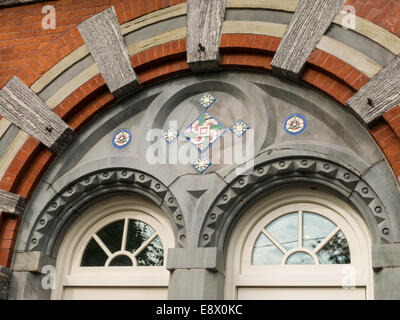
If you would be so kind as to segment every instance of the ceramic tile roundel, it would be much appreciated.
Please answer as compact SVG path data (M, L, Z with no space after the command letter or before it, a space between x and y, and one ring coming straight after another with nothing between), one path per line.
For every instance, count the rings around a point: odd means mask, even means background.
M290 135L296 135L302 133L306 128L307 123L305 117L299 114L292 114L285 119L283 129L284 127L285 132L289 134Z
M130 143L132 139L132 135L130 131L126 129L119 129L114 135L112 141L112 143L114 147L119 149L127 147Z

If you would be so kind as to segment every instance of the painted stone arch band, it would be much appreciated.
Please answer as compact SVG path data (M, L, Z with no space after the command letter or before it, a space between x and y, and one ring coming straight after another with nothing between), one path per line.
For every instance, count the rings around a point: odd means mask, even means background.
M185 232L185 222L180 208L175 197L164 184L157 179L143 172L127 168L114 168L94 172L78 179L65 187L54 197L48 203L42 211L32 227L27 246L27 251L41 251L46 254L55 257L61 240L66 231L66 226L67 221L97 202L115 196L123 194L136 194L141 195L160 206L170 221L175 234L177 244L183 248L186 236Z
M219 194L205 217L198 242L200 247L217 247L223 250L232 224L242 213L246 205L267 191L279 189L283 186L304 184L311 185L319 185L345 197L362 215L370 230L375 243L393 243L391 235L391 226L388 214L381 200L373 189L355 173L344 167L329 161L303 157L305 158L288 158L266 162L256 167L250 175L237 177Z

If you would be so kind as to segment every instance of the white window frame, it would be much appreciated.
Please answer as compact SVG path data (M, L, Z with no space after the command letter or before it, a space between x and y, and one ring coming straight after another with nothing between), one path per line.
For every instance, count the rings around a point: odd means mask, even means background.
M340 199L330 194L318 190L295 189L276 192L266 197L249 208L241 218L233 231L229 242L227 254L227 265L225 287L225 299L237 299L237 290L241 287L342 287L344 278L350 267L356 272L355 287L362 287L366 289L366 299L373 299L372 280L371 245L371 237L367 225L359 214L349 205ZM302 210L317 213L326 217L338 226L344 234L349 244L351 256L351 264L286 265L251 265L251 257L254 244L262 229L275 219L285 214Z
M51 299L63 299L63 289L70 287L151 287L158 288L163 287L167 288L169 281L169 272L166 267L168 249L175 246L174 235L169 221L159 207L144 199L133 196L117 196L92 206L75 221L66 234L59 250L56 265L56 288L52 292ZM142 221L152 227L159 237L163 246L164 256L164 266L93 267L81 266L82 257L87 246L93 235L112 222L127 218Z

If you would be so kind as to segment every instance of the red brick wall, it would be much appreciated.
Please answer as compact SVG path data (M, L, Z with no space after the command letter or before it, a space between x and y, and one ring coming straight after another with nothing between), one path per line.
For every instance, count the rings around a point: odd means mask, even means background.
M392 168L397 178L400 176L400 106L396 106L390 110L383 115L383 119L378 122L370 131L373 136L384 153Z

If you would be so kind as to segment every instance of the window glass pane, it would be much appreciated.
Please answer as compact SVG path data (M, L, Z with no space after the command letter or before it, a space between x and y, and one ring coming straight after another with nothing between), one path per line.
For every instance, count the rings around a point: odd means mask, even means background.
M132 260L127 256L125 255L120 255L113 258L114 259L110 262L109 266L133 266Z
M266 227L266 230L284 247L288 250L298 247L298 213L291 213L283 216L275 220Z
M295 264L314 264L314 260L308 253L302 252L295 252L287 259L286 264L294 265Z
M81 266L89 267L93 266L104 266L106 261L108 257L101 247L98 245L96 241L92 238L89 243L84 252L81 264Z
M344 234L340 231L319 251L317 255L319 259L321 264L347 264L351 263L349 246Z
M148 225L141 221L135 220L129 220L127 240L126 246L126 250L132 252L132 253L136 251L141 245L144 242L153 234L154 234L154 230Z
M114 222L102 228L97 234L111 252L113 253L117 251L121 250L122 238L123 234L124 220L120 220L115 222Z
M311 250L315 249L319 243L323 241L336 227L336 225L328 219L320 215L307 212L303 212L303 246Z
M252 254L252 265L279 265L284 254L261 232L258 238L255 243Z
M163 247L160 238L157 236L153 241L136 256L138 266L162 266L164 261L163 256Z

